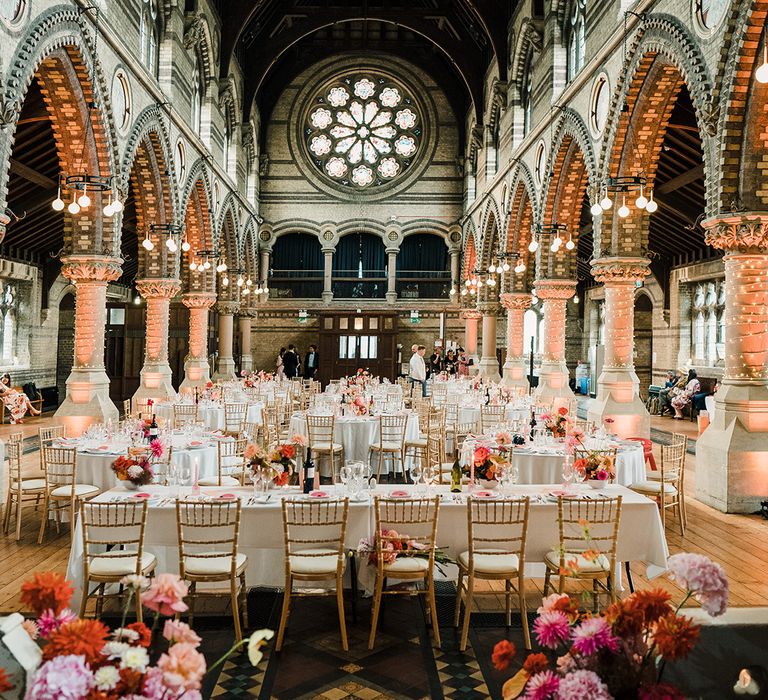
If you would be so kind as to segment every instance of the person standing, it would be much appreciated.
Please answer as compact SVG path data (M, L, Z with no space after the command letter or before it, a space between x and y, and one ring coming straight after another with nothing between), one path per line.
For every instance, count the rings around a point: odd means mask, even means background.
M298 355L297 355L293 344L289 344L288 348L283 357L284 370L286 378L291 379L295 378L297 375L297 370L299 362Z
M441 351L439 347L435 347L433 353L430 358L429 363L429 368L428 376L437 376L442 372L443 368L443 359L441 355Z
M316 349L316 345L310 345L305 357L304 366L304 379L311 379L315 378L319 369L319 354Z
M424 358L426 348L422 345L419 345L411 358L409 365L409 377L412 385L417 383L421 384L422 390L422 397L426 397L426 364Z
M281 347L279 351L278 355L276 359L276 375L279 380L285 378L284 365L283 358L286 351L285 347Z
M462 347L459 347L457 351L458 355L457 360L457 373L458 377L469 377L469 368L468 370L469 362L466 353Z

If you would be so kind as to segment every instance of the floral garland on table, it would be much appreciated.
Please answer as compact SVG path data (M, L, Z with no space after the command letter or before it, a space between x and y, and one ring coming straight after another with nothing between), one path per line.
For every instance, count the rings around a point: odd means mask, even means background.
M118 457L110 466L119 481L128 481L137 486L143 486L151 483L154 477L154 471L152 467L152 460L161 458L165 452L165 446L161 438L156 438L150 442L150 451L148 455L142 454Z
M259 370L258 372L249 372L245 370L241 370L240 376L243 378L243 383L245 387L252 388L260 383L272 381L274 379L274 375L263 370Z
M407 535L399 534L396 530L382 529L381 534L382 559L384 564L391 564L399 557L414 557L428 559L430 555L430 551L428 547ZM378 563L378 552L375 536L360 539L357 552L360 557L366 557L368 565L375 567ZM439 570L444 574L443 566L454 562L445 553L442 548L436 547L434 551L434 560Z
M546 413L541 416L545 429L549 431L554 438L564 438L568 432L572 429L573 425L566 407L560 406L554 414Z
M22 623L29 636L41 644L43 662L32 674L25 696L25 700L118 700L122 698L137 700L200 700L203 677L222 663L241 645L247 645L249 659L255 667L263 656L260 649L274 635L271 630L260 630L235 645L209 668L199 648L201 639L188 624L171 619L165 619L160 640L155 634L162 616L170 618L188 609L183 600L189 588L176 574L161 573L150 581L140 576L127 576L120 582L126 587L128 595L120 627L111 631L101 620L79 619L69 608L73 587L60 573L37 573L22 585L21 601L33 611L36 617ZM127 611L133 597L140 591L142 605L155 613L152 629L139 622L125 624ZM5 670L0 668L0 693L14 689Z
M672 607L670 594L662 589L641 590L612 605L599 616L579 612L579 606L567 594L553 594L544 599L533 628L538 645L551 653L530 653L515 676L504 683L503 700L524 696L528 700L609 700L616 698L647 700L684 700L684 695L679 688L662 680L665 663L687 658L698 638L701 627L679 612L690 597L695 597L712 617L723 614L727 608L728 584L723 568L701 554L681 553L668 558L668 568L672 579L686 589L686 597L677 607ZM491 660L499 671L507 669L515 655L515 646L504 639L495 646ZM566 651L552 663L552 654L559 649Z
M296 468L295 460L297 447L305 447L308 441L301 435L295 434L289 443L276 444L271 449L266 450L256 443L251 443L246 446L244 456L248 460L252 474L272 474L272 482L277 486L287 486Z

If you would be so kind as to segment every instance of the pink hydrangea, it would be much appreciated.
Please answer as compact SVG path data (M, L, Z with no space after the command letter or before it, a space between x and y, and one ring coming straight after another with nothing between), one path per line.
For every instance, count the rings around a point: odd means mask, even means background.
M540 645L551 649L555 649L562 643L568 639L570 632L569 621L564 613L552 610L541 613L534 623L534 632Z
M524 697L528 700L546 700L557 697L560 680L552 671L546 670L531 677L526 685L526 692Z
M145 607L156 611L165 616L173 616L178 612L184 612L189 607L183 602L183 598L187 595L188 587L177 575L168 573L161 573L153 579L151 584L141 597L141 601Z
M157 665L163 672L163 683L173 691L180 691L199 690L202 679L206 671L206 662L204 656L190 643L179 643L171 646L168 652L162 655L158 661Z
M679 553L670 557L667 562L669 571L672 579L691 592L699 601L704 609L712 616L718 616L724 613L727 607L728 597L728 583L724 569L719 565L703 555L692 553Z
M25 700L48 700L53 697L59 700L79 700L87 696L94 685L93 675L85 660L84 656L65 655L55 657L42 665L35 674L25 696Z
M570 673L560 680L558 691L558 700L584 700L588 698L591 700L613 700L606 686L594 671L584 670L577 670Z
M589 656L604 649L614 652L618 651L618 641L611 631L610 626L604 617L588 618L574 628L572 635L573 639L572 651L584 656Z

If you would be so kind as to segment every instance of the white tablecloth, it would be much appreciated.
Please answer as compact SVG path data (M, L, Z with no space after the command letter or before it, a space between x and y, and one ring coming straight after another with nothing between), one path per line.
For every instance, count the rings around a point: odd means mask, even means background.
M478 431L480 428L481 409L478 407L464 406L460 406L458 413L458 420L459 424L476 423ZM527 421L530 416L530 409L522 407L517 407L512 404L507 404L505 413L506 421L510 422L517 421Z
M297 490L282 490L266 504L249 503L250 489L225 489L229 493L237 493L243 500L239 549L248 556L247 585L283 586L284 581L284 548L280 495L299 496ZM618 561L643 561L649 565L649 576L657 575L665 569L668 551L658 509L654 502L621 486L609 485L602 493L611 496L622 495L623 499L617 554ZM145 550L154 553L158 559L157 573L179 571L174 502L159 500L172 494L169 488L151 486L141 490L151 493L145 539ZM558 540L556 500L536 501L531 503L526 551L526 572L529 578L543 576L543 556L555 547ZM465 501L455 502L446 486L434 488L433 495L439 493L442 498L438 523L437 543L452 559L467 548L467 518ZM346 547L356 550L362 537L370 537L374 528L374 510L370 500L360 503L350 503L349 518L346 533ZM77 610L82 587L82 531L78 518L68 563L67 578L72 581L76 589L74 605ZM545 485L515 486L513 494L532 496L549 492L554 487ZM121 490L114 490L96 497L101 501L132 497ZM203 492L214 495L224 493L222 489L207 488ZM379 486L376 493L385 495L391 488ZM341 494L341 486L336 491L329 486L328 491Z
M225 413L223 405L206 403L201 403L198 407L198 412L199 420L204 424L207 429L214 430L225 430ZM171 425L174 417L173 404L155 404L154 409L156 416L163 419L167 425ZM247 422L261 424L261 415L263 403L254 403L249 405L247 411Z
M334 441L344 446L344 461L359 461L368 462L370 455L370 447L379 440L379 417L365 417L348 417L336 418L334 428ZM292 416L290 424L290 435L299 434L308 439L306 415L302 413L297 413ZM418 416L412 412L408 417L405 436L405 442L418 439L419 435L419 425ZM330 476L330 461L324 458L319 463L320 473L324 476ZM382 473L388 473L393 460L385 458L382 465ZM409 470L412 457L407 458L405 468ZM395 469L401 468L397 464Z

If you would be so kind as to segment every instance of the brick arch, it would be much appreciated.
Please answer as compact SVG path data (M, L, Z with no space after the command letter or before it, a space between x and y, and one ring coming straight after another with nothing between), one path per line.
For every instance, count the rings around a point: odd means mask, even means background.
M243 241L243 266L248 276L256 283L260 280L259 268L259 264L258 241L253 217L251 217L246 226Z
M471 229L468 233L464 250L462 272L462 278L465 279L472 273L477 263L477 252L475 242L475 233Z
M213 44L210 25L204 13L200 13L187 20L187 28L184 35L184 44L186 49L194 49L199 61L202 71L203 84L207 87L209 81L216 77L215 66L215 60L213 54Z
M719 172L719 195L707 200L709 217L724 212L739 210L765 211L768 207L768 198L762 191L767 171L764 163L768 155L768 129L764 115L768 108L768 101L765 87L757 87L753 73L763 58L763 28L768 18L768 0L745 0L731 9L727 34L731 41L724 42L721 53L718 89L713 98L713 102L724 106L718 116L717 132L720 136L719 161L728 165Z
M191 166L179 198L181 208L185 209L189 199L192 195L198 186L198 182L203 184L206 205L210 213L213 208L213 187L206 159L200 156ZM210 236L208 242L211 243Z
M185 208L184 227L187 239L191 246L190 251L181 253L181 273L184 291L212 292L215 285L215 273L213 268L207 271L190 271L189 263L196 259L196 253L200 250L208 250L212 249L211 230L211 217L205 185L202 178L198 178L195 182Z
M216 239L219 252L224 254L226 258L227 264L230 268L236 268L241 267L241 257L240 236L237 213L235 205L235 197L230 191L226 196L221 207L221 213L217 227L217 234Z
M542 205L542 225L545 230L553 223L565 225L574 242L578 245L579 228L584 194L589 183L588 168L584 153L577 139L568 132L564 132L554 156L550 161L550 177L544 195L545 199ZM566 279L576 279L576 249L569 251L563 245L556 254L549 249L555 236L549 232L543 232L539 237L539 247L536 254L536 272L539 279L553 278Z
M597 187L600 180L600 173L595 152L588 128L582 117L574 110L569 107L563 110L556 127L548 158L546 178L542 190L542 208L546 198L551 182L556 173L555 166L555 160L565 139L569 138L577 143L582 154L588 178L588 184L590 188Z
M484 214L481 220L481 233L479 262L482 268L486 268L490 263L495 251L498 249L500 240L502 218L500 214L499 208L493 196L488 195Z
M510 277L513 292L524 292L530 290L535 270L535 261L532 253L528 251L534 219L533 212L533 202L531 196L532 190L523 178L518 178L516 185L512 191L509 223L507 231L507 237L506 252L511 253L517 253L526 266L526 272L519 274L511 272Z

